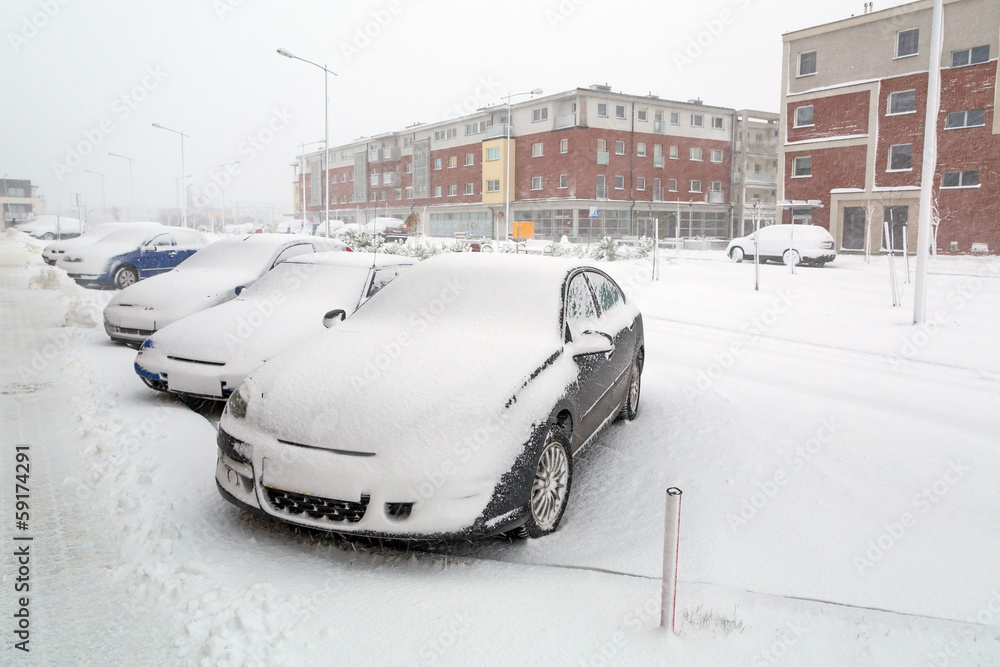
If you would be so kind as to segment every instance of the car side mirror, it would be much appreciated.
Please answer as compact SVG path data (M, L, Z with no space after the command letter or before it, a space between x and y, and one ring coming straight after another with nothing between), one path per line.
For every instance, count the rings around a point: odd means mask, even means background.
M238 296L246 289L246 285L238 285L235 289L235 295Z
M613 342L613 337L606 333L594 331L588 331L576 336L573 341L567 343L565 348L568 353L575 358L585 356L600 354L610 354L615 350L615 346Z
M346 319L346 311L342 309L334 309L325 314L323 320L323 325L327 328L331 328L333 325Z

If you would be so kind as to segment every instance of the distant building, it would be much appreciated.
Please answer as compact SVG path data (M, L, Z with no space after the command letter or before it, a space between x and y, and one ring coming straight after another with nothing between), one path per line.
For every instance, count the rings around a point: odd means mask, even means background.
M784 35L784 52L781 121L783 132L780 155L784 173L778 199L796 201L818 200L822 207L794 207L784 212L784 221L811 222L827 227L843 250L863 250L868 238L872 248L887 247L882 224L888 221L896 248L915 249L928 81L932 0L923 0ZM934 193L939 223L936 244L938 249L996 253L1000 248L1000 120L996 116L1000 19L1000 3L995 0L945 0L941 109L938 119L939 151Z
M434 235L464 234L491 237L503 233L506 196L510 197L511 221L532 221L536 238L582 238L651 236L657 223L660 236L730 238L748 192L756 193L757 182L733 184L735 127L757 127L742 119L749 113L704 104L699 100L683 102L612 92L609 86L592 86L511 104L511 125L507 125L507 104L501 104L443 122L416 125L331 148L329 178L330 218L351 222L382 215L406 218L412 211L421 214L425 232ZM321 150L301 155L296 162L305 165L293 194L297 209L316 223L324 217L323 189ZM776 135L763 142L742 143L740 150L740 175L748 166L748 148L773 147L762 162L772 165L777 158ZM774 201L774 176L766 192Z
M0 178L0 204L2 208L4 228L14 224L28 221L41 214L42 210L42 201L38 194L38 186L32 186L31 180Z
M779 178L778 144L781 133L780 114L749 110L736 111L733 156L733 176L735 236L747 235L753 231L755 211L762 224L774 222L776 198Z

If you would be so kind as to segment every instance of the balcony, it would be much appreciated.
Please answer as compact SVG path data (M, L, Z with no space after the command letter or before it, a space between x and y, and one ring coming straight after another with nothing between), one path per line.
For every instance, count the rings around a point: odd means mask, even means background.
M501 123L499 124L493 125L487 128L485 138L490 139L506 137L508 130L508 123ZM510 135L511 137L515 136L512 124L510 127Z
M752 154L772 156L776 156L778 152L778 144L775 140L770 142L767 141L763 142L748 142L746 145L746 149L747 153Z
M665 134L665 121L654 121L653 131L655 135L656 134L662 135Z
M370 185L373 187L378 187L380 183L380 178L379 174L372 174L370 177Z
M575 113L564 114L555 117L553 128L555 130L564 129L574 127L586 127L585 120L582 114L579 114Z
M597 199L608 199L608 191L606 185L597 185L596 188L596 193L595 195Z
M399 172L383 172L382 177L382 185L385 186L399 187L401 183L401 178Z
M597 153L597 165L609 165L609 157L610 155L608 151L602 151L598 150Z
M757 173L748 173L746 176L746 185L751 186L757 185L760 186L776 186L777 182L777 174Z
M654 155L653 160L653 164L654 168L660 168L660 169L664 168L665 163L665 159L663 155Z
M652 199L656 202L660 202L664 201L664 191L662 187L654 187L652 191Z
M710 191L708 194L708 202L712 204L720 204L724 203L724 193L720 191Z
M394 162L400 160L400 150L398 147L390 146L383 149L382 158L382 162Z

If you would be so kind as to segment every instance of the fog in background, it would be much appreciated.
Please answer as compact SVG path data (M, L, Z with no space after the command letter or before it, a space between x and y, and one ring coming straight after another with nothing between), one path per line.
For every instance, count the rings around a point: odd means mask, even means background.
M135 201L140 206L175 207L181 173L180 136L151 126L154 122L185 133L185 167L193 194L217 192L207 185L223 163L241 161L225 193L227 207L239 202L274 203L290 211L295 160L301 145L323 139L323 71L275 53L280 47L338 73L328 81L331 146L421 122L438 122L502 100L503 95L540 88L548 95L600 82L616 91L679 100L698 98L711 105L778 111L783 33L863 13L864 0L710 0L698 3L678 0L515 0L499 3L446 0L294 0L281 2L260 0L2 0L0 60L0 176L29 179L39 187L48 212L69 211L74 193L82 194L90 208L100 207L102 178L87 171L103 173L108 207L129 208L129 162L109 155L109 151L133 158ZM905 3L876 1L876 11Z

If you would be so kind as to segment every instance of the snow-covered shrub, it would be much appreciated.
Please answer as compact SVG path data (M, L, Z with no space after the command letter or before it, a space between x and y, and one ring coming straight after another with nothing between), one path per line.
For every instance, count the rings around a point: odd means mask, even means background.
M595 260L602 261L613 261L619 258L619 249L616 241L610 237L606 236L590 251L590 257Z

